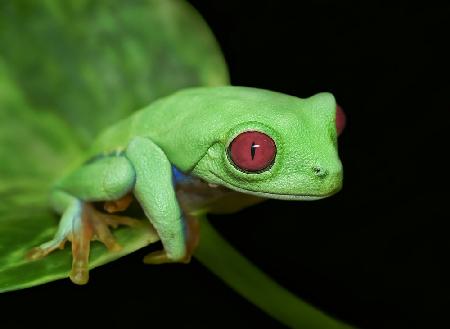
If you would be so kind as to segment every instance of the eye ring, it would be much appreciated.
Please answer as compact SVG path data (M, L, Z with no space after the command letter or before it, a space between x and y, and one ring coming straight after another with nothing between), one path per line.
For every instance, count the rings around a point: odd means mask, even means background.
M229 144L227 152L228 158L231 164L238 170L245 173L256 174L266 171L271 168L275 161L277 150L276 142L268 135L259 131L250 130L242 132L235 137Z

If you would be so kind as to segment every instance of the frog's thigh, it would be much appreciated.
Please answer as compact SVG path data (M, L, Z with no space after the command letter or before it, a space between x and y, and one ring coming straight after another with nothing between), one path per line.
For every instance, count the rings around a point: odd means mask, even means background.
M174 189L172 181L172 168L170 163L164 152L154 143L149 139L141 137L135 137L128 146L126 152L126 156L131 162L136 173L134 189L134 195L139 202L146 215L158 233L168 258L173 261L178 261L183 259L186 254L186 249L183 220Z
M93 162L84 165L66 177L57 185L57 189L64 191L84 201L110 201L119 199L132 190L135 182L135 171L130 161L124 156L109 156L98 159Z

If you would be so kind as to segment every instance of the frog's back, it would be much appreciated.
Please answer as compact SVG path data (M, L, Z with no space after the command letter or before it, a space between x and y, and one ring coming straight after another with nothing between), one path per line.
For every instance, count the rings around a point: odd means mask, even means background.
M118 151L123 151L133 137L138 136L149 137L155 142L163 140L170 140L172 135L173 131L179 129L172 124L173 120L180 121L180 118L189 117L191 121L195 116L195 108L178 103L178 95L184 95L197 90L205 90L204 86L185 89L160 99L137 111L130 116L122 120L102 131L95 140L88 152L87 158L91 158L103 154L107 154Z
M126 147L131 139L136 136L135 125L138 119L140 112L146 110L146 107L136 112L130 116L120 121L104 130L98 135L93 144L89 150L87 157L90 158L103 154L107 154L118 151L123 151Z
M186 107L180 106L172 106L177 103L175 100L177 93L160 99L137 111L128 117L123 119L115 124L102 131L97 137L88 152L87 158L91 158L103 154L108 154L113 152L125 150L132 138L137 136L148 137L153 140L162 138L169 138L173 128L170 120L180 116L180 111L185 112L187 111Z
M128 140L129 140L131 131L129 130L132 126L133 116L128 117L109 127L101 132L95 140L89 150L87 156L88 159L99 155L104 154L110 153L114 151L119 151L124 149Z

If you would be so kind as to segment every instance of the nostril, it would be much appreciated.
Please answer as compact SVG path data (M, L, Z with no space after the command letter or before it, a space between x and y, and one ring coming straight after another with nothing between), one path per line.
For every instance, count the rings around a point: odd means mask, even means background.
M313 166L312 169L315 175L318 177L322 178L327 176L328 175L328 171L325 169L319 166Z

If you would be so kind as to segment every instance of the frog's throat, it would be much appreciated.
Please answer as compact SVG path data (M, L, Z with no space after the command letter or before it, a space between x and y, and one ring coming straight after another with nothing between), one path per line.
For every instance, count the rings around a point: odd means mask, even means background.
M322 199L330 196L334 194L334 192L332 193L320 195L307 194L303 195L295 194L285 194L265 192L250 190L241 188L229 183L214 173L210 172L213 175L220 181L220 184L231 189L242 193L249 194L264 198L284 200L293 200L308 201L312 201Z

